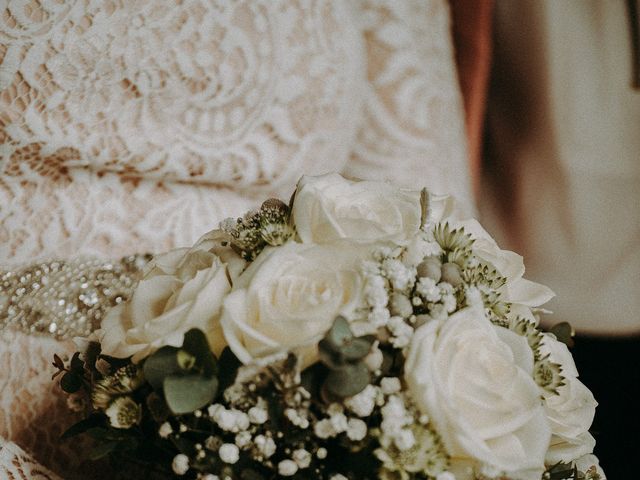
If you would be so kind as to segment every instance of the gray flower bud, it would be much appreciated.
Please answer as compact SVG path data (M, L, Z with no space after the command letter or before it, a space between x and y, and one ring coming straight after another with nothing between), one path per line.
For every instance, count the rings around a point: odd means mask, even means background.
M417 273L419 277L427 277L433 279L437 283L441 280L441 264L440 260L436 257L426 257L417 267Z
M413 312L413 308L410 300L405 295L396 292L392 294L390 301L390 313L395 316L399 316L405 318L409 317Z
M453 263L446 263L442 265L441 273L442 271L442 281L446 282L450 284L454 287L459 286L463 281L461 274L460 268L457 264Z

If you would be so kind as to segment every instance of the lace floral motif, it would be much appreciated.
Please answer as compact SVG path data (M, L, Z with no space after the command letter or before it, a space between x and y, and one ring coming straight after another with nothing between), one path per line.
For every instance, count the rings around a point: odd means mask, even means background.
M383 179L414 188L428 187L432 192L454 194L470 212L472 205L466 160L461 101L458 90L450 33L449 10L446 2L439 1L417 2L396 2L372 0L365 2L363 10L363 28L367 54L367 80L365 92L363 128L359 130L355 145L345 171L355 177Z
M6 442L0 438L0 477L4 479L27 480L61 480L60 478L41 465L25 452L12 443Z
M178 6L157 0L99 1L9 0L0 21L0 264L20 265L38 258L67 257L80 254L114 257L139 251L158 251L191 242L224 217L246 210L254 199L289 191L300 175L339 171L363 178L385 178L409 187L428 186L435 191L448 190L471 206L465 162L462 114L452 56L446 0L412 1L359 1L303 0L223 1L185 0Z

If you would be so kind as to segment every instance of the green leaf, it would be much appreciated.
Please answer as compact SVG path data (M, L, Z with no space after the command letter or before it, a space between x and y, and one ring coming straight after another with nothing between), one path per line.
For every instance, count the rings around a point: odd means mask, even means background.
M94 414L76 423L66 430L61 436L61 440L65 440L72 437L76 436L87 431L92 428L99 426L104 425L105 421L105 416L101 414Z
M144 377L156 391L161 391L164 378L181 370L177 360L177 355L178 349L170 346L166 346L159 349L145 360L143 367Z
M146 399L146 403L147 407L153 418L157 423L161 423L165 421L169 416L170 412L163 397L155 392L150 393Z
M228 387L234 383L236 378L239 367L242 365L241 363L229 347L225 347L222 352L218 364L218 378L220 383L219 388L220 391L224 391Z
M174 414L185 414L190 413L210 403L215 397L219 384L218 379L214 377L208 378L198 375L173 375L165 377L163 384L165 397L168 406Z
M78 391L82 386L82 377L74 372L66 372L61 378L60 383L61 389L67 393L74 393Z
M334 370L330 372L325 382L325 385L329 393L342 398L353 396L362 391L370 382L370 373L367 367L363 362L354 364L350 364L338 370Z
M83 374L84 370L84 364L83 360L80 359L80 353L76 351L72 357L70 364L70 369L74 372L79 374Z
M353 338L353 334L350 328L348 321L342 316L338 316L335 320L331 328L328 332L325 338L330 344L336 348L338 348Z
M64 368L64 363L60 357L56 354L54 354L54 358L53 365L57 368L61 370L65 369Z
M341 353L339 349L337 349L331 345L331 343L326 340L321 340L319 343L319 355L321 362L329 368L333 370L341 368L346 362Z
M184 334L183 348L182 348L196 358L196 365L201 368L206 376L213 376L216 372L216 359L213 353L212 353L204 332L198 329L192 329Z
M350 361L359 360L363 358L369 354L373 342L367 338L363 337L359 338L355 338L350 342L340 349L340 351L345 358Z
M549 331L554 334L559 341L566 344L570 348L574 346L573 335L574 337L575 333L571 325L567 322L562 322L553 326Z
M90 460L94 461L104 457L108 455L114 451L118 445L119 441L106 441L108 442L99 443L94 446L89 456Z

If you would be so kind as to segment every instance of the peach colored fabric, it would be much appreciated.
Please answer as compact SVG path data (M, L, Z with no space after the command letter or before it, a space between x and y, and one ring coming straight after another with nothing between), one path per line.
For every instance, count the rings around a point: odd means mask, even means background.
M456 61L464 102L470 166L475 192L478 193L481 164L481 153L484 117L488 82L490 70L492 46L492 16L494 0L450 0L453 28L453 36L456 53Z

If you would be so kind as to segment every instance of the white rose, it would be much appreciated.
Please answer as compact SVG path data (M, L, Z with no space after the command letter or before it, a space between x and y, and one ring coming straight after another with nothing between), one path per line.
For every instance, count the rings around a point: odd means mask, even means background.
M297 232L303 243L327 243L346 238L357 242L390 241L403 242L416 233L420 227L421 213L419 192L402 190L385 183L365 181L355 182L347 180L336 173L315 177L305 176L299 181L293 206L293 217Z
M279 247L267 247L238 279L233 291L225 298L222 322L225 336L232 351L244 363L282 351L298 347L308 347L301 352L307 364L316 360L317 354L315 345L331 326L338 314L351 319L355 310L362 302L362 283L358 266L364 250L345 241L330 245L308 245L291 242Z
M539 389L532 378L533 354L525 339L504 328L492 325L485 317L481 307L475 306L461 310L444 322L432 321L417 329L410 345L405 366L405 376L411 395L421 411L431 419L442 438L447 450L454 460L469 461L510 473L513 478L539 478L544 468L544 460L550 437L550 428L541 402Z
M558 395L544 391L545 407L551 426L552 436L547 458L547 463L568 462L592 452L596 442L588 431L594 419L597 402L589 389L577 379L578 373L572 356L565 344L558 341L549 334L544 334L544 340L541 348L543 355L549 355L550 361L561 365L565 384L558 388Z
M133 357L134 362L140 361L161 346L169 345L178 347L182 345L184 333L194 327L204 331L214 352L219 355L225 345L219 321L223 298L231 289L226 267L216 255L205 248L196 247L192 249L177 249L157 256L149 263L141 280L129 301L112 308L103 320L101 330L96 333L104 354L116 357Z

